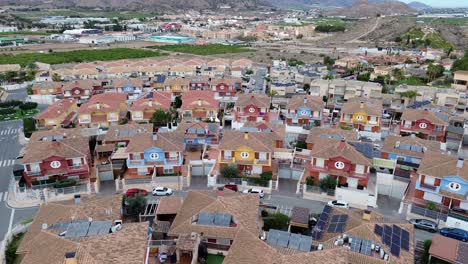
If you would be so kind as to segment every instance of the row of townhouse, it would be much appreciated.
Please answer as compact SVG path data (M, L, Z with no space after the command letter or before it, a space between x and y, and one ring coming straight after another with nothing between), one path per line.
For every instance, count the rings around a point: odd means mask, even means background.
M216 98L226 98L232 101L236 94L242 87L242 79L235 77L223 77L213 78L204 76L188 77L173 77L165 75L158 75L153 79L146 80L139 78L121 78L113 79L79 80L68 82L37 82L32 85L32 95L43 95L59 96L65 98L73 98L77 99L81 102L86 102L95 94L103 92L110 92L125 93L131 95L139 95L146 91L149 91L153 89L171 92L175 95L179 95L186 91L195 90L207 90L216 92Z
M323 97L327 97L329 105L339 105L348 100L352 98L361 98L382 99L382 84L377 83L349 80L334 79L334 80L319 80L313 80L310 84L310 94L316 96Z

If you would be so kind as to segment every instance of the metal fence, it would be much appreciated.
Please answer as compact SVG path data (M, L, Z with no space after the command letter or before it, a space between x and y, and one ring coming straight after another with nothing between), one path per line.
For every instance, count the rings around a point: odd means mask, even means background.
M242 178L225 178L219 177L216 179L216 183L219 184L234 184L241 185L242 183Z
M150 184L152 180L152 178L146 178L142 179L124 179L124 181L125 185L140 184Z
M446 220L447 222L447 214L442 212L433 211L423 207L413 204L411 208L411 213L434 219L436 220L439 219L445 222Z

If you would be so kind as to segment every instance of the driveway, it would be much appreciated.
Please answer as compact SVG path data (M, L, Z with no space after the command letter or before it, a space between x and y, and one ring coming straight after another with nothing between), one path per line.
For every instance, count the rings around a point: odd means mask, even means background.
M278 190L273 191L272 194L278 195L291 196L297 197L296 191L297 189L297 180L280 178L279 177Z
M207 184L207 176L191 176L190 181L190 189L200 190L204 189L208 189Z

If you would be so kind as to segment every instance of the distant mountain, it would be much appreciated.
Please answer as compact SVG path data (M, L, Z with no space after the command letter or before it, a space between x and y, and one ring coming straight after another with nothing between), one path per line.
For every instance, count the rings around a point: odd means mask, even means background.
M247 9L265 5L267 1L263 2L265 0L23 0L18 3L13 0L0 0L0 5L12 5L16 4L36 6L53 7L80 7L93 8L114 9L147 10L156 10L160 9L167 10L183 10L194 9L198 10L209 9L215 9L227 4L233 8Z
M408 3L408 6L412 8L413 9L418 10L422 10L431 9L432 7L423 3L415 1Z
M385 0L387 1L379 0L355 0L351 8L347 7L339 8L330 11L326 13L326 15L335 16L360 17L374 17L378 15L408 14L413 14L417 12L406 4L402 2L398 1L393 1Z

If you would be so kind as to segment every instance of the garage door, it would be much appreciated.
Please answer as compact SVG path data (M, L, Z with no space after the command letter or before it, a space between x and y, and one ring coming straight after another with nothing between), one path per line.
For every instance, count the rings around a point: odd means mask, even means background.
M191 175L194 176L204 176L203 170L203 166L199 165L191 165Z
M100 181L113 181L114 179L113 172L111 171L107 171L99 173L99 177Z

